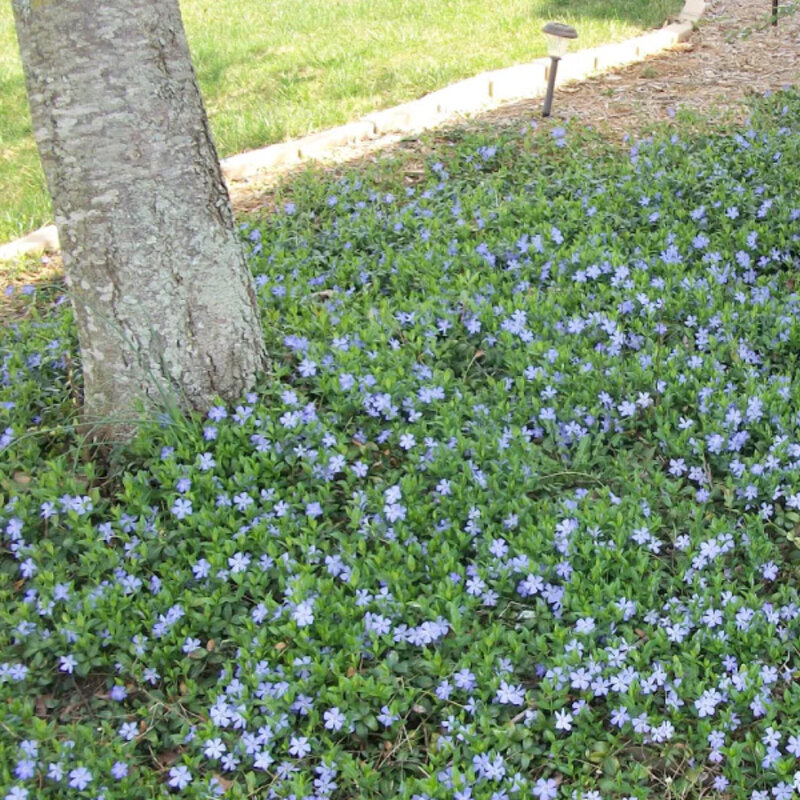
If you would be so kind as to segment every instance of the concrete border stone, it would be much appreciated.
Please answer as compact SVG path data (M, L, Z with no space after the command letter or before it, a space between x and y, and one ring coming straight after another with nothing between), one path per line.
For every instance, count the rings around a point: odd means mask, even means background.
M222 160L221 167L224 178L228 181L245 180L253 174L262 170L293 166L299 163L300 159L296 141L271 145L267 147L245 152Z
M550 60L546 58L539 58L532 62L486 73L489 80L489 96L492 102L499 104L514 99L532 95L536 95L546 90Z
M27 235L0 246L0 262L13 260L32 253L53 252L59 249L58 233L55 225L48 225L34 231Z
M439 124L446 117L439 110L438 103L430 99L432 95L428 95L423 98L369 114L362 120L373 124L376 135L379 135L400 131L414 133Z
M705 11L706 5L705 0L685 0L685 5L679 16L679 22L688 22L693 24L699 21Z
M367 120L361 120L307 136L297 141L297 154L300 159L312 159L324 155L337 147L345 146L372 137L375 132L375 125Z
M357 121L296 140L241 153L221 161L223 176L228 181L248 181L264 170L295 166L304 161L323 157L339 147L390 133L412 134L437 126L455 115L472 114L512 100L539 96L546 91L550 62L549 58L540 58L529 63L484 73L458 82L413 101L369 114ZM686 39L706 9L706 0L686 0L677 22L629 40L567 54L558 66L557 85L583 79L595 74L642 60L646 57L667 50ZM0 262L43 251L55 251L59 247L56 226L50 225L0 247Z
M485 108L490 101L491 81L487 72L471 78L462 80L427 95L423 99L435 103L440 114L446 115L472 113Z

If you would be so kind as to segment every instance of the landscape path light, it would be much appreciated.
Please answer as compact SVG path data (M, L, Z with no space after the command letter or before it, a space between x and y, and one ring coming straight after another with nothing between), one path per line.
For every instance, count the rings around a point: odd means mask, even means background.
M548 44L548 53L551 59L548 85L543 112L543 117L548 117L551 112L558 62L566 54L569 47L570 41L577 38L577 31L572 27L563 23L549 22L543 27L542 31L546 36Z

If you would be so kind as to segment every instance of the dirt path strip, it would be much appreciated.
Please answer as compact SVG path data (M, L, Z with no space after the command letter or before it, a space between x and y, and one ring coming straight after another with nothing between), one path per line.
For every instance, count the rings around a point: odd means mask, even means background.
M248 210L259 205L256 199L263 189L301 164L313 160L325 163L339 163L390 146L408 135L457 121L516 100L541 96L546 89L550 65L548 57L530 63L484 73L456 83L411 102L370 114L355 122L289 142L277 144L224 159L221 164L235 210ZM638 61L676 46L690 35L693 25L701 18L706 4L705 0L685 0L684 8L676 20L660 29L631 39L569 54L561 62L558 74L559 85ZM50 225L0 247L0 261L16 259L23 255L58 250L58 235L54 225Z

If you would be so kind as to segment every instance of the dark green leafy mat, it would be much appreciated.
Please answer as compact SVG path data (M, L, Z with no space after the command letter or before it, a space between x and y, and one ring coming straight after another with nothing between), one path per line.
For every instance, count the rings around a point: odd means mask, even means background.
M324 182L313 176L292 184L292 203L247 236L275 375L233 408L214 407L204 419L165 417L109 459L81 462L88 451L73 429L81 377L70 314L54 290L31 293L25 316L2 330L3 551L0 566L0 781L4 798L254 797L432 799L791 798L800 746L800 693L797 666L800 436L798 432L800 97L784 93L758 102L748 129L709 136L677 131L617 153L585 130L532 129L493 139L469 134L430 162L423 182L408 190L382 173Z

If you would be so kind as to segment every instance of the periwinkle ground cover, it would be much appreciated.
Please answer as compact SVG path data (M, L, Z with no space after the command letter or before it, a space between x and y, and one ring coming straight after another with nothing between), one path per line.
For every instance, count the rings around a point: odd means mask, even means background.
M711 797L789 800L800 777L797 556L800 492L798 261L800 97L785 93L759 102L744 129L705 137L679 126L622 154L579 129L526 130L493 138L470 134L431 159L424 180L410 188L381 174L296 182L284 211L245 231L276 372L272 381L231 407L215 406L202 418L165 417L117 455L112 475L78 458L81 442L71 433L79 368L68 305L42 289L25 298L28 316L2 329L3 493L0 768L4 798L292 797L445 799Z

